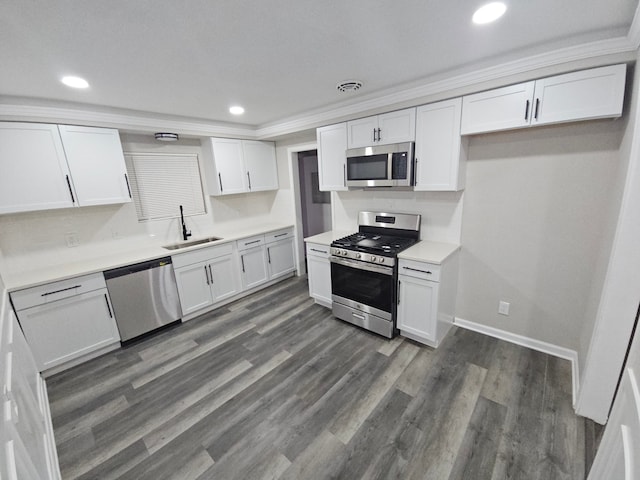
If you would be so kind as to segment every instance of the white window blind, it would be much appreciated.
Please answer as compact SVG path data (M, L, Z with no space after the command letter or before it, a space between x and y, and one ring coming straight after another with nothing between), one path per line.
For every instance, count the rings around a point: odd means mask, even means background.
M139 220L149 220L179 217L179 205L183 205L185 215L206 214L197 154L152 154L126 153L125 158L130 178L132 194Z

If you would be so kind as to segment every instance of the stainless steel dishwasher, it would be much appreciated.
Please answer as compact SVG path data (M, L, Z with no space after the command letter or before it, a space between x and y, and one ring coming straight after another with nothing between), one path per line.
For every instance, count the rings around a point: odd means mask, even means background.
M120 336L123 342L180 319L181 311L171 257L166 257L159 259L130 265L106 271L104 275Z

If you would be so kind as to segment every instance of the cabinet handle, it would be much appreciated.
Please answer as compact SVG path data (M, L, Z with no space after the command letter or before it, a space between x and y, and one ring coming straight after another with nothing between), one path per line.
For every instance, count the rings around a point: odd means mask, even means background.
M270 252L270 248L267 248L268 259L268 263L271 264Z
M66 175L66 180L71 198L72 199L72 203L75 203L75 200L74 195L72 189L70 180L69 175Z
M256 243L258 243L262 240L260 239L257 240L245 243L245 246L250 245Z
M244 274L245 272L244 257L245 256L241 255L241 258L242 270Z
M204 265L205 276L206 278L207 285L210 285L209 275L207 269L207 265Z
M46 292L40 295L43 297L54 294L70 290L78 288L79 288L83 285L77 285L69 287L66 288L53 291L49 292Z
M343 164L343 186L346 186L346 164Z
M381 130L379 127L377 130L377 141L381 141Z
M535 112L534 117L535 120L538 120L539 107L540 103L540 99L538 98L536 98Z
M288 235L288 232L284 232L286 233L277 234L279 235L274 235L274 238L278 238L279 237Z
M406 270L408 270L423 273L430 275L433 273L430 271L426 271L409 267L403 266L402 268Z
M221 177L221 173L218 174L219 179L220 191L222 194L223 190L223 189Z
M130 198L132 198L132 196L127 174L125 173L124 175L128 192Z
M373 132L373 142L376 142L376 130L374 127Z
M110 318L113 318L112 312L108 299L107 295L105 292L104 296L108 311Z
M327 253L329 252L320 250L314 248L310 248L310 250L316 252L325 254L329 254Z
M524 119L527 120L528 120L529 112L530 101L528 100L526 100L525 115Z
M248 187L250 191L252 189L251 185L250 172L247 171L248 183Z
M401 285L401 281L398 281L398 285L397 300L397 305L400 305L400 297Z
M414 163L414 174L413 172L414 178L414 185L417 186L418 184L418 158L415 158Z
M211 268L211 264L208 265L209 276L211 280L211 284L215 283L214 282L214 279Z
M352 316L361 320L365 320L365 316L354 313L352 313Z

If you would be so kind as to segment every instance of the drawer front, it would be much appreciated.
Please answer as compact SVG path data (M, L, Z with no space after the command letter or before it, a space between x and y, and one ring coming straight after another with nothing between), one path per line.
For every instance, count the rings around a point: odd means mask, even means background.
M327 259L330 257L330 247L326 245L311 243L306 243L306 250L307 256L321 257Z
M203 248L171 256L174 268L180 268L180 267L202 262L219 257L232 254L233 250L233 243L227 243L225 244Z
M293 231L291 228L265 234L265 242L267 244L293 237Z
M107 288L102 272L78 277L17 291L10 294L14 307L18 311L35 306L40 305L103 288Z
M256 235L258 236L249 237L241 240L237 240L237 247L239 251L241 251L259 246L264 245L265 241L265 235Z
M404 275L427 280L439 282L440 278L441 266L439 265L402 259L399 263L399 269L398 271L399 275Z

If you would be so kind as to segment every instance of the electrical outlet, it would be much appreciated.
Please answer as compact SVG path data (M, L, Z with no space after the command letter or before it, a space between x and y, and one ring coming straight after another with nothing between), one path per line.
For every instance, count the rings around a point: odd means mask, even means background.
M499 301L498 313L503 315L508 316L509 314L510 303L503 301Z
M66 243L69 248L78 246L80 242L79 241L79 237L77 232L67 232L69 233L65 233L65 237Z

